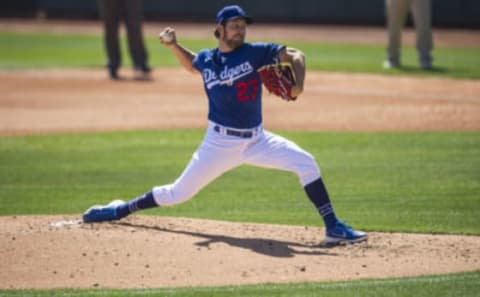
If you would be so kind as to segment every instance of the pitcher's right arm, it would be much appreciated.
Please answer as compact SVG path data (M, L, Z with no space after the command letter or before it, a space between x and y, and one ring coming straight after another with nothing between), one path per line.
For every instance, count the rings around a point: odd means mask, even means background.
M159 34L159 38L162 44L166 45L174 54L177 58L181 65L188 71L192 73L199 73L199 71L194 67L192 62L197 55L196 53L186 48L178 43L176 37L175 29L168 27Z

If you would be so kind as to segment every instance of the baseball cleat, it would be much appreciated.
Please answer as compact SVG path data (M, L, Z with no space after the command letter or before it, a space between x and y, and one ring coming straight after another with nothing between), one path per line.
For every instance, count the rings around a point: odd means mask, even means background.
M433 68L432 63L429 61L422 61L421 60L420 65L423 70L432 70Z
M398 68L400 67L400 63L399 62L389 61L391 60L386 60L385 62L384 60L383 67L385 69L393 69Z
M341 221L337 221L337 222L334 228L328 229L326 231L326 236L324 242L325 244L329 245L344 244L361 242L367 240L368 236L366 232L355 230L351 227Z
M152 80L152 76L151 76L149 71L139 70L135 69L133 79L136 80L143 81L147 81Z
M103 205L95 205L91 207L86 211L84 212L83 217L83 222L87 223L96 222L100 222L118 220L122 217L118 216L117 210L119 206L125 203L124 201L120 200L114 200L107 205L101 206Z

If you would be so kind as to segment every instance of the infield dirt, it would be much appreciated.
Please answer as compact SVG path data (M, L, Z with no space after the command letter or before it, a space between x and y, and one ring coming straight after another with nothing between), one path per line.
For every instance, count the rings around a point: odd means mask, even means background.
M184 69L155 69L153 81L141 82L132 80L129 71L125 70L122 74L126 79L119 81L109 81L104 70L46 70L0 71L0 135L57 133L62 132L189 128L204 128L207 124L207 102L201 82L201 77L187 73ZM306 79L306 90L296 102L286 102L266 93L263 100L265 128L272 129L320 131L480 131L480 85L478 81L440 78L396 77L368 74L309 72Z
M135 288L234 285L265 283L281 283L315 281L325 281L412 276L480 270L480 237L469 236L384 233L371 232L368 242L352 245L327 248L320 244L324 233L323 228L225 222L194 219L135 215L117 223L87 224L78 224L79 216L36 216L0 217L0 259L3 266L0 270L1 288L92 288L96 287L115 288Z

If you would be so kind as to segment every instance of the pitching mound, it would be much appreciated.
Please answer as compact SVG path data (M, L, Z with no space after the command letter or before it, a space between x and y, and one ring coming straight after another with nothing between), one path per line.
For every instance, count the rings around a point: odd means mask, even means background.
M360 244L328 248L320 245L324 232L321 228L223 222L207 220L144 216L134 216L117 223L81 224L78 216L19 216L15 217L0 217L0 261L2 265L0 272L0 288L34 288L38 289L67 287L78 288L104 287L109 288L140 288L178 286L234 285L264 283L346 280L354 279L414 276L476 270L480 269L480 237L468 236L410 234L372 232L368 241Z

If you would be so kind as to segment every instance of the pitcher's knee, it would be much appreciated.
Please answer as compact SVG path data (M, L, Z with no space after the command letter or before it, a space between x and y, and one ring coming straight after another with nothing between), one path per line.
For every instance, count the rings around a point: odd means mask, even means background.
M307 154L304 160L304 162L300 163L296 166L296 173L300 180L300 183L304 186L316 180L320 177L320 169L315 159L312 155L308 154Z
M173 184L169 184L171 185L166 185L153 188L153 195L156 203L160 206L169 206L182 203L188 200L194 196L196 192L183 189L179 189Z

